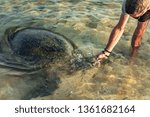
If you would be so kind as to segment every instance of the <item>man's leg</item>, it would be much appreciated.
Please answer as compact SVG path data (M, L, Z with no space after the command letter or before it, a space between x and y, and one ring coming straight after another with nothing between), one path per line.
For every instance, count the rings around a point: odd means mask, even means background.
M145 32L149 21L144 21L146 22L138 22L138 24L135 31L133 37L132 38L131 47L132 45L131 57L135 57L136 56L141 45L142 36L144 35L144 31Z

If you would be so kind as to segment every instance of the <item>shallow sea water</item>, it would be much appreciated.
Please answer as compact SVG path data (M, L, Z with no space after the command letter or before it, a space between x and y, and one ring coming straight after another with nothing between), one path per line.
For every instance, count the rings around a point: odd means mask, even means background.
M139 51L139 54L133 64L129 64L130 44L132 35L136 26L137 21L130 17L124 33L116 47L114 49L112 55L109 60L102 64L100 68L93 67L83 68L80 65L78 70L73 70L71 66L63 64L63 60L48 67L33 71L29 71L16 69L3 63L3 55L7 53L10 49L7 45L7 35L10 29L17 27L21 28L26 27L40 27L45 28L62 35L74 42L83 53L83 57L87 58L93 57L105 47L110 33L112 29L118 21L121 10L121 0L0 0L0 39L1 43L6 43L0 45L0 56L1 60L0 65L0 99L122 99L150 99L150 74L149 70L150 66L150 53L149 55L150 47L150 28L148 25L148 29L143 38L141 47Z

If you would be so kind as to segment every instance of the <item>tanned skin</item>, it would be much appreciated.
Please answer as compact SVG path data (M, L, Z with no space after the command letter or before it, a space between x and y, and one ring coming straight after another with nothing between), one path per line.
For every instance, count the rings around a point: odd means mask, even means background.
M132 46L131 57L132 57L136 56L139 48L140 47L142 38L147 28L149 21L150 20L143 22L138 22L138 24L133 35L131 45Z

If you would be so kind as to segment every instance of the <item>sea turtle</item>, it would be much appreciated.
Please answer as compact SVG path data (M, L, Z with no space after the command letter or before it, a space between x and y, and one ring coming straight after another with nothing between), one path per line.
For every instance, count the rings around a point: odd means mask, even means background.
M7 40L1 41L0 64L0 71L6 71L0 77L0 82L3 84L0 88L5 89L0 91L0 95L0 99L29 99L40 96L46 96L52 94L52 92L58 88L58 85L61 78L60 74L71 73L75 70L73 68L81 69L89 64L86 62L84 57L82 53L72 41L61 35L46 29L36 28L22 28L24 29L7 30L5 34L8 36ZM9 89L11 89L11 94L9 90ZM17 95L16 92L20 92ZM4 68L7 67L8 69Z
M48 63L49 64L59 62L57 61L61 62L65 61L70 60L73 55L73 54L77 49L77 47L73 42L62 35L58 34L46 29L40 28L24 28L22 29L16 29L12 31L7 31L8 38L7 39L7 43L9 44L1 44L2 46L9 45L9 47L4 47L6 48L10 48L8 49L12 51L10 52L1 52L5 54L1 54L0 57L0 65L4 63L5 63L5 66L12 67L20 69L31 69L33 64L35 69L36 66L37 68L37 64L40 64L40 67ZM5 49L1 49L4 51L5 51ZM28 68L27 66L28 64Z
M26 29L22 29L10 35L9 34L8 41L12 50L14 54L18 55L21 57L29 58L33 60L44 58L44 59L46 58L52 61L56 59L61 59L59 58L71 56L74 49L74 44L69 40L64 37L59 35L55 33L45 29L35 28L24 28Z
M40 96L44 96L52 94L52 92L58 88L58 85L60 81L60 76L55 72L59 71L59 68L66 68L66 61L69 61L73 55L74 51L76 48L75 44L65 37L59 34L53 32L49 30L40 28L29 28L17 29L19 28L14 29L10 28L12 29L6 31L5 35L7 35L8 39L4 38L2 42L1 40L0 47L1 47L0 52L0 71L2 71L2 75L0 75L0 88L5 90L0 90L0 99L29 99ZM8 90L11 89L11 92ZM20 92L18 93L15 92Z

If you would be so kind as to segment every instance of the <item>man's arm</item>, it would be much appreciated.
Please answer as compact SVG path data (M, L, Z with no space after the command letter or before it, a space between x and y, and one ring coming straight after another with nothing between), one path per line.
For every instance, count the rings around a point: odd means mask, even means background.
M114 47L117 43L122 35L124 31L125 26L129 18L129 15L124 15L122 14L118 23L114 28L111 33L109 39L108 43L107 44L106 49L111 52L112 51Z
M119 21L112 31L110 35L109 40L106 47L105 51L103 51L97 55L97 60L101 60L100 61L103 59L107 58L107 55L108 57L111 51L112 51L114 47L117 43L122 35L122 34L124 31L125 26L129 18L129 15L127 15L121 14L120 20Z

